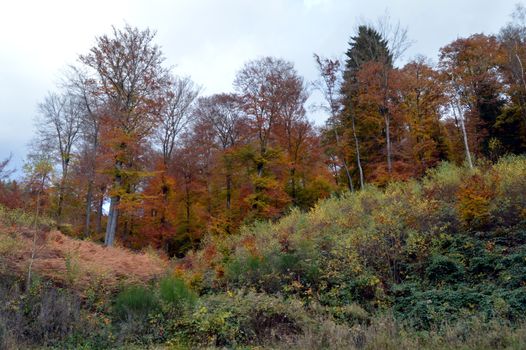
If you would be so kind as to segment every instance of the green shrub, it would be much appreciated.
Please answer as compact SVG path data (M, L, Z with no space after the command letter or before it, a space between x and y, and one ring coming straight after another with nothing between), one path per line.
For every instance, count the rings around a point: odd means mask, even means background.
M330 311L334 318L341 323L344 323L350 326L353 326L359 324L365 324L369 323L371 319L371 315L364 309L360 305L353 303L353 304L335 307L330 308Z
M245 293L240 292L214 295L203 297L200 306L191 314L177 321L174 328L176 335L185 339L192 344L202 346L208 345L229 347L253 344L270 344L302 333L313 321L299 301L294 299L285 299L264 294L251 292Z
M137 285L128 287L121 291L116 298L114 308L116 315L123 319L125 318L136 317L141 318L146 317L148 313L155 311L159 307L158 302L154 294L151 290L143 286Z
M441 255L436 255L431 257L431 261L426 269L426 276L428 280L434 283L443 282L450 283L454 283L458 282L462 280L464 276L464 267L455 260L449 257Z
M195 305L197 298L196 293L191 290L186 284L183 280L173 277L166 277L161 279L159 283L159 293L161 300L170 305L178 308L182 308Z

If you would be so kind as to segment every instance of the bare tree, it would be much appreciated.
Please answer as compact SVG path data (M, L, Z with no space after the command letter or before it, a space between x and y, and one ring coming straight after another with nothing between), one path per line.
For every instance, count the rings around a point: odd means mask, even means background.
M212 129L217 147L222 151L225 170L226 202L226 209L229 211L231 207L233 166L233 160L229 151L240 143L242 139L242 133L246 123L243 115L241 112L237 96L230 94L219 94L208 97L199 99L196 111L197 123L196 128L207 128Z
M83 110L77 98L68 92L62 94L50 93L39 106L39 115L36 122L37 126L38 137L43 149L47 149L60 161L61 173L61 177L59 186L57 214L57 219L59 226L62 219L63 206L67 180L68 180L69 168L74 148L77 143L82 122Z
M251 125L255 132L259 148L259 152L257 164L257 174L260 178L263 174L265 160L272 136L272 133L275 125L280 119L286 97L283 93L286 84L299 79L292 63L279 59L271 57L267 57L260 59L248 62L238 73L234 81L234 85L240 97L241 105L249 120Z
M164 165L166 166L172 158L172 154L177 140L178 135L182 132L189 122L193 110L193 106L199 92L199 90L190 78L172 78L171 84L167 86L165 91L162 92L161 101L157 113L159 124L157 129L156 136L161 147Z
M341 126L340 117L343 109L342 98L340 94L342 86L342 75L341 64L338 59L333 59L323 58L314 53L314 56L321 79L315 83L315 87L323 94L326 104L322 105L322 109L328 112L330 116L329 122L333 129L335 138L337 151L342 160L343 165L345 170L348 182L349 190L353 191L353 184L346 158L342 150L339 132L338 130ZM361 161L359 143L356 131L354 119L354 113L350 113L352 130L355 147L356 159L360 180L360 188L364 189L364 179Z
M90 233L92 208L94 200L94 191L96 175L97 161L100 145L100 137L102 118L104 111L104 100L100 98L94 80L88 78L88 73L84 71L79 67L71 66L64 79L63 85L69 92L77 97L80 105L84 112L82 116L81 134L83 143L82 148L83 159L87 162L86 166L87 170L87 180L86 201L85 214L84 237L88 237ZM97 214L97 232L100 232L100 225L102 217L102 209L103 195L101 192Z

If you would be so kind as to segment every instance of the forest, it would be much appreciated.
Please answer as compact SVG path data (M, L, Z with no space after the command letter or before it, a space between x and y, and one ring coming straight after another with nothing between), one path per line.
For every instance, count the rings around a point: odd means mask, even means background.
M156 31L125 25L95 39L94 45L64 69L60 82L39 102L34 134L22 172L13 172L10 157L0 162L0 305L0 348L98 349L115 348L187 348L410 349L520 349L526 346L526 63L526 9L519 5L509 21L495 34L478 33L452 40L433 57L402 58L411 41L402 25L390 22L360 25L341 46L342 59L313 54L311 63L319 70L316 82L303 79L291 61L277 57L258 57L242 65L232 83L233 91L205 96L202 87L165 64L165 56L156 42ZM310 118L313 111L324 114L326 122L318 126Z

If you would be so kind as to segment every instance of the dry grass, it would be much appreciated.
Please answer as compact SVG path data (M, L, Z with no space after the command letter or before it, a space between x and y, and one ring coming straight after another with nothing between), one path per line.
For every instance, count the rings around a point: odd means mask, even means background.
M123 248L108 248L92 242L79 240L68 237L57 231L44 232L39 230L38 235L35 260L33 264L33 270L42 277L50 279L60 285L64 285L74 289L81 293L96 284L103 285L106 290L112 290L124 283L145 283L165 272L167 262L153 253L135 253ZM0 259L5 270L24 276L27 272L27 269L31 255L33 231L28 229L0 226Z

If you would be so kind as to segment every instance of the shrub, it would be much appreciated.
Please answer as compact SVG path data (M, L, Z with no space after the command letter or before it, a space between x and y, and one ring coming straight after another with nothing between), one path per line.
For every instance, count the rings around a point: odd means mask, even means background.
M426 276L428 280L434 283L443 282L450 283L454 283L458 282L462 280L464 275L464 270L463 266L453 259L446 256L440 255L431 256L431 260L426 270Z
M245 293L230 293L214 295L204 297L194 313L179 321L178 326L173 328L180 331L187 341L196 345L208 345L232 347L237 345L260 344L270 344L279 340L284 340L302 333L313 321L303 307L302 303L294 299L285 299L264 294L251 292Z
M354 303L349 305L339 306L330 308L331 313L335 319L341 323L344 323L350 326L353 326L359 324L367 324L371 319L371 315L364 309L359 305Z
M462 185L457 193L458 201L457 206L460 218L467 227L473 227L478 228L483 227L488 224L491 218L490 211L490 203L493 196L493 191L481 176L474 175Z
M126 288L120 292L116 298L114 308L115 314L122 319L129 318L136 318L134 317L142 318L146 317L148 313L157 309L159 305L157 300L151 290L141 285L126 287Z
M163 301L171 306L178 308L182 308L195 305L197 298L196 293L191 290L186 284L183 280L173 277L166 277L161 279L159 283L159 293L162 301Z

